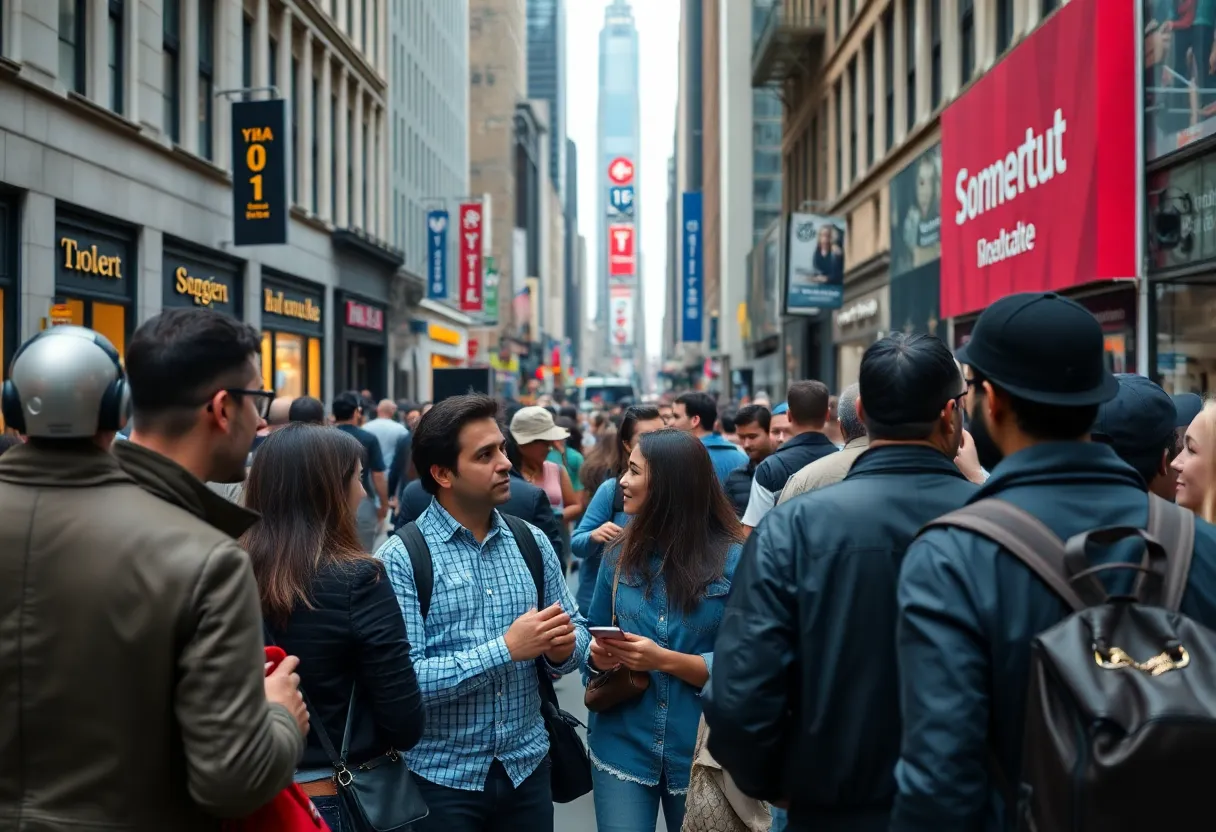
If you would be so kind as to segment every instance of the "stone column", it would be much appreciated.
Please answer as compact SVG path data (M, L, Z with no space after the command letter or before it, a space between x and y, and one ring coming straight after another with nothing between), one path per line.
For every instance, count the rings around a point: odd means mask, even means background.
M181 21L181 34L179 56L179 70L183 78L183 93L180 114L181 121L179 127L182 146L188 151L196 154L200 153L198 120L199 106L199 86L198 82L199 62L199 17L198 0L182 0L180 7Z
M85 93L93 102L108 109L114 109L110 92L108 59L109 55L108 30L109 19L108 0L89 0L86 4L85 37ZM65 79L65 86L70 86L70 79Z
M298 73L296 82L300 107L298 115L299 130L298 135L298 145L295 149L297 169L298 192L295 201L308 212L316 214L316 207L313 203L313 173L312 169L313 125L313 116L316 104L313 100L313 80L312 59L313 55L312 30L305 27Z
M842 122L840 131L841 149L841 164L843 168L842 185L842 193L847 192L851 187L856 175L854 168L851 164L852 152L852 139L850 127L853 123L854 104L855 98L847 67L841 76L840 92L842 100L840 112Z
M906 33L909 23L906 19L905 4L899 0L895 0L895 10L892 37L894 37L894 69L893 76L895 88L894 109L895 124L893 133L894 141L897 146L902 143L907 133L907 119L908 107L906 74L909 62L915 60L915 56L906 54Z
M251 82L254 87L264 87L270 84L270 51L269 46L270 22L269 5L268 0L256 0L256 9L253 22L251 55L253 64L251 74Z
M351 226L349 177L348 172L348 161L350 157L350 139L348 126L349 102L349 80L347 68L342 64L339 74L338 109L336 116L337 133L334 152L337 173L335 185L337 189L337 207L334 225L340 228L347 228Z
M351 137L352 197L353 208L351 216L351 227L367 230L366 207L365 183L363 166L365 153L364 104L365 93L360 82L355 82L355 99L353 109L353 133Z
M291 95L292 83L293 31L291 11L289 7L283 7L279 21L276 77L279 91L285 102L285 122L288 133L288 140L285 144L288 149L287 160L287 170L292 171L292 165L296 163L296 150L289 138L292 124L295 117L294 109L295 103ZM296 197L293 187L293 178L290 174L285 177L288 205L294 204Z
M333 109L332 92L332 70L329 51L326 47L320 56L318 101L313 105L318 107L317 168L318 184L317 195L319 204L313 207L316 214L324 221L333 222L333 189L335 185L332 176L331 160L334 154L334 144L335 138L332 131L332 115Z
M874 137L875 145L874 159L880 158L891 149L886 146L886 125L887 121L886 104L887 87L886 82L886 40L894 35L887 31L885 25L885 18L879 17L874 32L874 67L875 77L874 81L875 121Z
M916 0L916 65L917 70L916 85L916 102L915 123L919 124L928 113L932 112L931 55L932 46L928 0Z

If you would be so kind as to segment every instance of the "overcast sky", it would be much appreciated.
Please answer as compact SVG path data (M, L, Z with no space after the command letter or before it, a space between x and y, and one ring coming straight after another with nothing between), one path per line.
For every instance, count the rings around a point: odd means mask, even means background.
M636 192L641 220L643 308L648 352L656 357L660 351L660 336L665 303L667 163L672 151L675 111L678 92L678 51L680 0L630 0L639 33L641 90L640 105L641 133L641 176ZM596 151L599 35L609 0L566 0L567 28L567 133L579 148L578 176L580 232L586 239L588 254L588 316L593 314L596 302L595 283L598 276L599 225L596 220L607 208L598 204Z

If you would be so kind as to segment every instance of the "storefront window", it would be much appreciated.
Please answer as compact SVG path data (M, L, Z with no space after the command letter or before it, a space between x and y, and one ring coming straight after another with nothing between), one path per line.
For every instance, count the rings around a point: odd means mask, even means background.
M65 298L64 304L70 312L71 324L90 328L105 336L116 349L121 359L125 359L125 341L126 325L125 308L121 305L70 298Z
M263 332L262 347L263 379L267 389L273 389L277 396L287 397L311 396L321 398L321 339L281 332Z
M1216 284L1171 284L1156 284L1157 312L1157 371L1161 385L1170 393L1191 392L1206 396L1216 390L1216 330L1210 324L1216 317Z

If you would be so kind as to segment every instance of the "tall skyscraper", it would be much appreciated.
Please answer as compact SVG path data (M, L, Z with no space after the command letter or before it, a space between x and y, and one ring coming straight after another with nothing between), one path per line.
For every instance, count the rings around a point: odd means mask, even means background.
M639 60L638 34L631 6L626 0L614 0L606 9L600 44L597 168L598 221L600 228L597 262L597 319L608 340L606 352L611 366L593 369L632 376L633 367L645 362L644 326L639 309L641 260L640 254L638 185L640 174Z
M564 202L567 197L566 171L565 66L565 0L527 0L527 80L528 98L546 100L549 105L549 152L548 168L551 181Z

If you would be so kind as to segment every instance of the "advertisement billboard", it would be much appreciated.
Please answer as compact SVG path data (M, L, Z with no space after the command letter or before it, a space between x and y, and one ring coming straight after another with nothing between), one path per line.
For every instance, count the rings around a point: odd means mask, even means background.
M792 213L789 218L788 250L786 267L785 314L807 314L819 309L835 309L841 306L843 294L845 229L846 225L844 218L802 213Z
M467 312L481 312L484 304L483 292L482 205L478 203L464 203L459 206L460 241L459 245L460 257L459 265L460 277L460 310Z
M1216 134L1216 31L1210 1L1138 0L1143 3L1144 38L1144 120L1146 157L1151 161Z
M618 282L625 282L636 276L635 225L622 223L608 225L609 269L609 277L619 279L626 279Z
M447 260L447 231L449 216L447 210L433 210L427 213L428 278L427 283L427 298L434 300L446 300L448 291Z
M889 185L891 277L896 277L939 258L941 253L941 145L937 144L923 153L913 162L893 177Z
M1060 289L1104 279L1135 277L1136 187L1134 4L1088 0L1072 0L1011 51L942 114L941 317L952 317L981 309L999 297L1015 292Z
M609 315L611 346L616 347L628 347L634 345L635 307L634 293L632 287L618 287L610 288Z
M704 339L703 317L704 301L703 297L704 287L702 269L702 194L698 192L685 192L682 196L681 256L682 260L682 327L681 342L700 342Z

